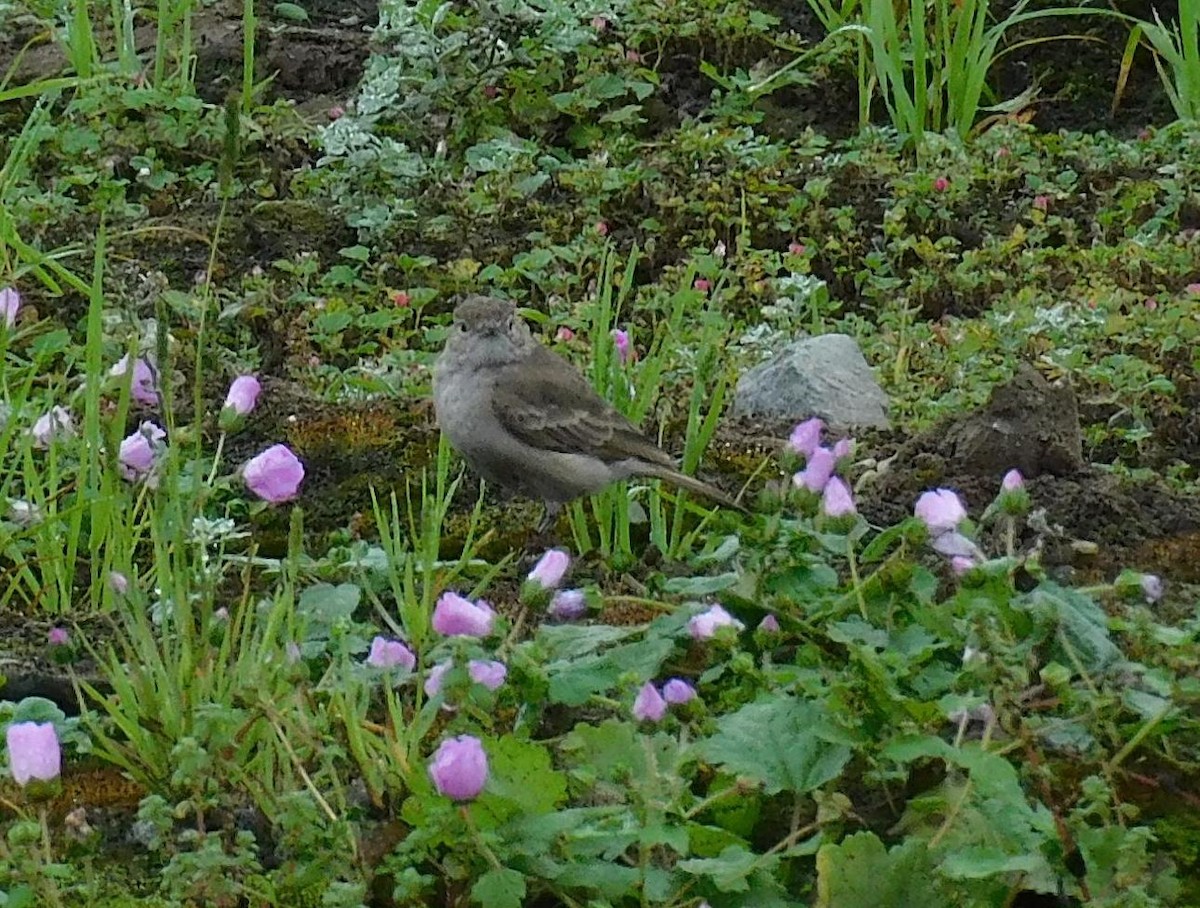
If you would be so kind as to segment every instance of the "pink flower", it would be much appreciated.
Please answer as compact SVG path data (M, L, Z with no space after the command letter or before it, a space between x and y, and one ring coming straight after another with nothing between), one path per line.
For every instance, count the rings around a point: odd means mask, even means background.
M836 461L831 450L823 447L817 447L809 457L805 469L793 475L793 484L797 487L803 487L814 493L820 494L832 476L836 465Z
M949 179L943 176L939 176L934 180L932 185L934 190L937 192L945 192L949 187L950 183Z
M625 57L628 62L635 63L639 63L642 61L642 57L635 49L627 49L625 53Z
M1143 304L1145 309L1149 311L1155 311L1158 307L1158 301L1152 297L1149 297L1145 299Z
M157 374L153 366L146 359L139 358L134 361L131 385L131 396L137 402L147 406L156 406L159 402L159 394L157 390ZM108 371L110 376L117 377L125 375L129 368L129 354L127 354Z
M1039 194L1033 200L1032 205L1035 210L1043 211L1043 212L1047 210L1050 202L1049 197L1045 195Z
M432 667L429 671L423 686L424 691L427 696L431 698L435 697L440 692L445 674L452 668L453 662L446 660Z
M562 326L556 331L555 340L559 342L569 342L575 338L575 334L573 330L566 326Z
M527 577L528 582L534 583L546 590L557 589L565 575L570 563L569 554L559 549L551 549L544 553Z
M667 702L663 698L652 682L647 682L639 691L635 699L632 709L632 716L639 721L646 721L659 722L664 716L667 709Z
M486 84L482 90L485 98L490 99L488 100L495 99L498 95L499 91L496 85L492 84Z
M1186 293L1196 296L1200 296L1200 281L1187 284L1184 289Z
M24 786L33 780L49 782L61 774L61 749L53 723L20 722L9 725L6 734L10 770L17 785Z
M469 735L461 735L455 738L445 740L434 754L428 767L429 774L438 793L457 801L469 801L478 796L485 786L488 776L488 760L481 741L477 738Z
M11 329L15 324L18 313L21 306L21 298L19 293L14 287L5 287L0 290L0 314L6 326Z
M556 592L550 603L547 614L551 617L563 621L573 621L583 616L588 610L583 590L571 589Z
M224 408L230 409L239 416L245 416L254 410L261 388L260 382L254 375L242 375L234 379L230 386L224 404Z
M827 516L833 518L856 514L856 509L850 489L844 481L838 477L832 477L825 486L822 497L821 510Z
M685 704L697 696L697 692L691 684L679 678L675 678L666 682L662 691L662 697L668 704L677 705Z
M410 672L416 668L416 656L403 642L377 635L372 641L369 653L365 660L366 664L374 668L385 669L391 669L399 666Z
M116 571L111 571L108 576L108 583L113 592L119 595L124 595L128 592L129 586L129 580L123 573Z
M505 664L499 661L471 660L468 665L468 673L472 681L483 686L489 690L494 691L504 684L507 674L507 668Z
M411 297L407 292L398 290L391 293L391 300L394 306L401 308L406 308L410 306L411 302Z
M693 287L696 290L702 292L708 292L711 288L711 282L705 278L698 278L694 280Z
M1140 579L1139 585L1147 602L1152 604L1157 602L1162 598L1163 592L1163 582L1159 576L1152 574L1143 574Z
M1002 146L996 150L996 157L1001 159L1009 157L1011 153L1010 149L1006 146Z
M606 221L602 220L596 221L596 223L594 228L597 234L602 237L607 236L610 228Z
M1005 474L1002 480L1001 487L1002 491L1011 492L1023 489L1025 484L1024 479L1020 471L1016 469L1012 469Z
M43 449L48 448L54 439L69 437L74 433L74 426L72 417L70 412L61 406L54 406L50 411L44 414L36 420L30 432L35 447Z
M922 520L932 534L939 534L956 528L967 516L966 510L957 494L947 488L924 492L917 500L914 510L915 516Z
M605 17L601 16L595 16L591 21L592 27L601 32L607 30L609 23Z
M774 614L768 614L760 622L757 629L759 632L773 634L779 633L781 629L778 621Z
M739 631L745 628L744 624L729 613L721 605L713 605L707 610L692 617L688 622L687 627L692 637L697 640L706 640L711 638L723 627L732 627Z
M63 646L69 644L69 634L65 628L57 627L52 627L48 633L48 643L52 646Z
M281 503L295 498L305 475L303 464L286 445L278 444L267 449L246 463L243 469L243 478L248 488L260 498L271 503Z
M139 429L123 440L120 445L118 456L119 466L124 478L132 482L147 478L152 473L158 452L164 447L161 442L165 437L165 431L153 422L145 421L140 425Z
M792 451L808 458L818 449L824 427L823 421L819 418L813 417L795 426L788 441L788 448Z
M852 455L855 447L855 440L851 438L844 438L837 441L833 446L832 451L835 461L839 461Z
M801 256L806 254L807 250L805 244L794 241L789 244L787 251L790 255Z
M628 332L621 329L614 329L612 332L612 338L620 360L622 364L629 362L631 352L631 346Z
M333 105L328 109L327 114L330 121L335 121L341 118L345 115L345 108L340 105Z
M432 625L435 631L446 636L460 636L485 637L491 634L495 617L495 613L485 601L480 600L476 603L447 590L438 600L432 619Z
M976 562L973 558L967 556L957 555L950 559L950 564L952 572L957 576L961 576L975 566Z

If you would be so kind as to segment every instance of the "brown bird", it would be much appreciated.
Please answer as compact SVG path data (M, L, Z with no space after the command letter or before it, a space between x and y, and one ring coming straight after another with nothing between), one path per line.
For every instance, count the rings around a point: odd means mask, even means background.
M537 341L510 301L470 295L455 308L453 326L435 366L433 382L434 404L440 426L457 452L485 479L543 501L547 511L541 527L548 527L566 502L597 491L616 481L637 476L662 479L729 507L746 510L721 490L679 471L671 458L601 396L575 367Z

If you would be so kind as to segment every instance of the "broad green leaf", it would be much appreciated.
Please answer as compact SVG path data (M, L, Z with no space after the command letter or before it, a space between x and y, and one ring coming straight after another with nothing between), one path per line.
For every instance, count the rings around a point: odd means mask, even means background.
M477 880L471 891L472 899L484 908L522 908L526 891L525 880L522 874L514 870L506 868L497 868L488 871Z
M817 908L925 908L950 904L936 886L935 875L925 844L917 839L909 839L889 851L875 833L863 832L848 837L840 843L822 846L817 853Z
M785 790L800 792L810 791L837 777L851 756L851 748L844 743L845 737L832 723L821 705L803 701L787 695L776 694L758 700L719 720L717 734L697 744L698 750L707 759L723 766L728 770L763 782L767 795Z
M741 845L731 845L723 850L718 857L687 860L679 862L678 869L696 876L703 876L711 879L716 888L722 892L743 892L749 889L747 879L759 866L771 867L778 862L777 857L766 857L758 855Z

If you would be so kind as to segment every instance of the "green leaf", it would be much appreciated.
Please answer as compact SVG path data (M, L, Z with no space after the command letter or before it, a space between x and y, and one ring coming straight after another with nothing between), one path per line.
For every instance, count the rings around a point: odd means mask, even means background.
M592 695L610 690L616 686L621 675L628 672L643 678L655 678L661 665L674 649L674 643L671 639L658 637L615 648L601 655L588 656L575 660L554 662L546 666L549 683L550 701L571 706L583 705Z
M275 14L278 18L299 22L307 22L311 20L308 13L302 6L289 2L280 2L275 4L273 9Z
M935 885L935 875L925 843L917 839L909 839L889 852L879 838L873 833L863 832L848 837L838 844L824 845L819 849L816 860L818 897L815 908L924 908L928 906L949 904Z
M479 799L481 825L488 813L495 824L517 815L534 815L553 812L566 798L566 780L564 774L553 769L549 751L543 745L506 735L488 743L489 781L487 793Z
M748 877L760 866L770 867L777 863L778 858L760 856L741 845L731 845L723 850L718 857L686 860L679 862L678 867L684 872L709 878L720 892L743 892L749 889Z
M335 586L330 584L320 583L306 589L301 593L297 607L299 612L319 621L323 624L329 624L340 618L349 619L361 601L361 589L355 584L345 583Z
M697 744L699 751L706 759L725 766L729 771L761 780L768 795L784 790L799 792L810 791L837 777L851 756L851 748L844 743L845 735L834 726L822 705L802 701L788 695L776 694L758 700L721 719L718 734Z
M1046 581L1028 596L1032 604L1051 606L1057 616L1060 630L1066 643L1087 672L1099 672L1109 667L1121 657L1120 649L1112 642L1109 634L1106 614L1096 601L1086 594ZM1075 664L1068 653L1062 660L1065 664Z
M663 591L671 594L695 597L704 597L729 588L738 582L739 576L736 572L728 572L719 575L711 576L681 577L672 578L663 584Z
M491 869L477 880L471 891L472 899L485 908L521 908L526 892L525 880L522 874L514 870L506 868Z

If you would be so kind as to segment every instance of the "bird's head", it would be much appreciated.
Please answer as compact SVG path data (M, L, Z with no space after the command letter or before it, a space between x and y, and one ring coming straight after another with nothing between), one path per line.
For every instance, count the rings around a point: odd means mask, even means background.
M530 345L535 343L528 326L518 314L513 303L506 300L476 295L470 295L463 299L454 310L454 319L446 344L447 352L476 364L500 365L520 359L527 355Z

